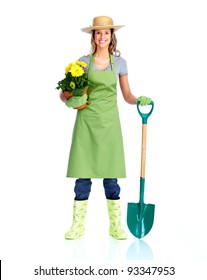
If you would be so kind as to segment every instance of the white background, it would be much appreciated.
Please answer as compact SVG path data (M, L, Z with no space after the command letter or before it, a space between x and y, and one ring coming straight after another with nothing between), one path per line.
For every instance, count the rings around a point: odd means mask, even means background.
M206 279L205 272L200 264L207 261L206 192L207 181L206 176L206 120L207 116L205 96L207 91L207 51L206 30L207 22L205 1L163 0L129 1L107 0L100 2L94 0L82 1L57 0L45 1L7 0L0 3L1 42L0 47L0 75L1 79L0 108L1 135L0 156L1 169L0 184L0 257L2 261L3 279L36 279L32 271L40 265L46 268L54 266L65 267L81 262L93 265L112 261L115 267L121 263L126 265L137 264L167 266L178 265L177 278L201 274L199 279ZM124 241L114 240L108 236L108 220L106 204L101 180L93 180L93 187L89 203L85 237L75 241L64 241L64 235L71 225L74 180L65 177L72 132L76 111L68 108L59 100L56 84L63 76L65 66L90 51L90 35L80 32L81 28L91 25L94 16L105 15L111 16L116 24L124 24L125 27L117 31L118 47L128 64L130 88L135 96L145 95L151 97L155 103L154 110L148 121L145 202L155 204L155 221L150 233L141 240L137 240L129 231L126 224L127 202L138 202L139 196L141 121L135 106L126 104L118 90L118 99L126 156L127 178L119 181L121 187L122 217L122 225L128 233L128 239ZM191 269L183 269L184 261L190 264Z

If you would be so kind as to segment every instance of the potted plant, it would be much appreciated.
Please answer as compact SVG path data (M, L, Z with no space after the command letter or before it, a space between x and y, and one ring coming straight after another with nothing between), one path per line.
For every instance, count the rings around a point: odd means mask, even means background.
M87 90L89 86L93 86L92 85L88 79L88 75L85 71L86 66L87 68L87 63L78 60L74 63L69 63L67 67L66 65L65 72L65 78L59 81L57 86L56 89L61 89L65 95L67 99L68 99L73 96L80 96L85 93L87 93Z

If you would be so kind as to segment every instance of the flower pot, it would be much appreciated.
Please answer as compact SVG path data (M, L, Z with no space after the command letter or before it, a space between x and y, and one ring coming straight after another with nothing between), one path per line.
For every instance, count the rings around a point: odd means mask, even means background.
M86 104L84 104L78 107L72 109L76 109L79 110L84 108L88 105Z
M71 98L73 95L68 91L63 91L64 94L67 99L67 100Z

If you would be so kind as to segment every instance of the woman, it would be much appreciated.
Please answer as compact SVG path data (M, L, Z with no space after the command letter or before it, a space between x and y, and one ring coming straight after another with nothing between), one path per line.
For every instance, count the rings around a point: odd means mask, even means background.
M116 239L127 239L127 234L121 227L120 194L120 189L117 178L126 178L123 142L117 102L117 81L119 81L121 90L125 101L130 104L136 104L138 99L141 105L148 105L152 99L143 96L136 98L131 92L128 81L127 68L126 61L120 56L120 52L116 49L117 41L115 31L124 26L122 25L114 25L113 21L110 17L104 16L98 16L93 19L93 25L82 29L82 31L91 34L91 41L92 49L90 55L81 57L79 60L87 63L88 78L95 86L88 90L87 101L88 105L83 109L78 111L74 128L68 166L67 177L77 178L74 189L75 193L73 218L73 222L71 228L65 235L65 239L74 239L78 238L84 234L84 224L86 213L88 200L92 185L91 178L103 178L103 182L108 209L110 223L109 234ZM61 100L65 102L68 107L74 107L79 106L86 101L86 95L79 97L74 96L67 101L62 92L60 96Z

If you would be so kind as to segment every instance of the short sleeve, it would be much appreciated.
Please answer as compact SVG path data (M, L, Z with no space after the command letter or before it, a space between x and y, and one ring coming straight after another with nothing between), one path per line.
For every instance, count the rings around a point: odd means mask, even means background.
M128 73L127 63L125 59L121 57L115 57L115 62L114 60L115 66L115 68L118 76L122 76Z

